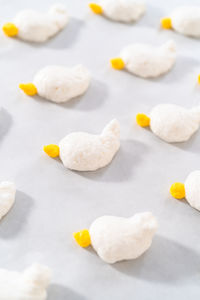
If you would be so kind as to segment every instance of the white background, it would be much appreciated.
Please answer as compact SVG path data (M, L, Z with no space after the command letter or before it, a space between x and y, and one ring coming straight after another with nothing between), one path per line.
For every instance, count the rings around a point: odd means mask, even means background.
M191 208L186 202L173 199L169 194L169 186L176 181L184 181L189 172L200 168L200 133L195 134L189 142L180 144L167 144L157 138L148 130L143 129L135 124L135 115L139 112L148 113L155 104L162 103L175 103L189 108L195 105L200 105L200 88L196 85L197 75L200 71L200 41L185 37L171 31L160 30L159 23L160 18L167 15L175 7L187 2L175 0L161 1L155 0L147 1L147 13L138 23L129 25L112 22L90 12L86 0L62 0L68 9L71 20L66 29L46 43L37 45L27 43L0 35L0 98L2 109L0 113L0 180L13 180L17 186L16 202L13 208L0 224L0 267L21 271L35 260L52 268L54 274L48 300L108 300L135 299L139 300L172 299L200 299L200 213ZM159 230L149 251L137 260L118 263L114 265L104 264L92 249L82 249L73 241L72 232L84 228L88 228L92 221L99 216L109 214L128 217L136 213L151 210L159 221ZM65 169L61 163L46 156L41 149L44 144L56 143L67 134L73 131L86 131L97 134L114 117L121 122L121 148L112 163L107 167L98 171L78 173ZM63 105L57 105L36 97L32 98L21 93L18 87L19 82L30 82L37 71L46 65L53 64L72 66L82 62L92 73L92 82L88 91L83 97L71 101ZM118 55L121 49L128 44L136 42L150 43L160 45L171 38L176 42L178 55L176 65L170 73L155 80L145 80L121 71L116 71L110 68L109 59ZM0 24L11 20L17 12L25 8L32 8L44 11L55 1L0 0ZM188 1L187 3L200 5L200 1Z

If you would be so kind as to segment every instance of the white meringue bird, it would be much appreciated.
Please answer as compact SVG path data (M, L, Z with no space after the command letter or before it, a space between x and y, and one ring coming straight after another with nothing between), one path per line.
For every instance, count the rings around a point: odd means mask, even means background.
M103 15L108 18L114 21L124 22L127 23L136 21L142 17L146 10L146 8L145 4L139 1L135 0L100 0L100 4L94 3L90 3L89 6L94 13Z
M147 115L141 113L137 114L136 119L137 124L142 127L146 127L150 126L151 129L154 134L163 140L169 143L178 142L184 142L188 140L199 128L200 124L200 107L195 107L191 109L187 109L177 105L171 104L159 104L152 109L148 117Z
M185 198L191 206L192 207L200 211L200 171L198 170L191 172L187 177L184 183L177 182L172 185L170 189L170 192L173 197L177 199L181 199Z
M103 261L111 264L120 261L124 260L135 259L141 255L148 250L152 243L153 237L157 229L157 223L156 219L151 212L146 212L142 213L139 213L130 218L125 218L113 216L103 216L96 219L91 225L89 230L85 229L80 231L73 234L76 241L81 247L87 247L91 244L92 246Z
M169 15L169 17L161 18L161 26L165 29L173 29L179 33L184 35L189 36L196 38L200 38L200 6L182 6L177 8Z
M0 299L3 300L43 300L47 299L47 294L46 289L50 282L51 276L51 272L49 268L38 264L34 264L22 273L14 271L10 271L5 269L0 269Z
M35 76L32 83L23 83L19 84L19 88L26 94L30 96L33 96L37 94L42 97L53 102L57 103L61 103L66 102L73 98L81 95L85 93L89 86L91 77L89 72L83 65L77 65L71 68L67 68L62 66L48 66L40 70Z
M147 44L133 44L123 49L119 56L110 60L111 66L115 69L119 70L124 69L135 75L145 78L150 78L157 77L163 74L168 72L173 66L175 62L176 58L176 50L175 43L171 40L159 47L155 47Z
M13 20L13 22L4 24L2 29L5 34L10 37L17 37L23 40L30 42L44 42L50 38L55 35L67 25L68 21L68 15L66 9L63 5L58 4L51 7L47 13L43 13L29 9L19 12Z
M114 119L105 127L100 135L96 135L83 132L75 132L70 134L65 137L60 141L59 146L52 144L48 145L43 148L45 152L51 157L55 157L59 156L65 167L73 170L82 171L93 171L103 167L109 164L112 160L118 150L120 146L120 126L118 121Z
M14 183L5 181L0 183L0 220L7 214L12 207L15 201L16 188Z

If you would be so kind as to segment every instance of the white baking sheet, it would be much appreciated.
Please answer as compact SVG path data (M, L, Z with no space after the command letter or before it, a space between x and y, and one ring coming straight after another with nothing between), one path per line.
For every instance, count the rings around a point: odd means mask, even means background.
M147 1L147 14L136 24L128 25L112 22L91 13L87 6L88 0L61 0L68 8L71 20L67 28L47 43L35 45L0 36L0 95L2 110L0 114L0 180L12 180L16 182L17 190L16 202L12 210L0 223L0 267L11 269L22 270L34 261L50 266L54 273L52 284L49 289L49 300L108 300L135 299L140 300L171 299L200 299L200 213L192 208L186 203L172 199L169 194L169 186L175 181L184 181L189 172L200 168L200 133L195 134L189 142L181 144L167 144L157 138L149 131L138 127L135 123L135 115L139 112L147 113L155 104L167 102L179 104L189 108L195 105L200 105L200 89L196 85L197 75L200 71L200 41L185 37L170 31L159 30L159 21L162 16L166 16L173 8L188 2L183 0ZM108 265L103 262L92 249L85 250L77 246L72 237L72 232L89 226L96 217L106 214L125 216L148 210L152 211L158 219L159 229L150 250L137 260ZM121 149L109 166L99 171L78 173L66 170L60 162L43 155L42 146L49 143L58 143L60 139L70 132L80 130L98 134L109 120L115 117L121 122ZM44 66L51 64L71 66L80 62L90 69L93 77L90 89L84 96L63 105L57 105L38 98L30 98L22 94L18 88L18 83L31 81L34 73ZM177 43L178 58L174 69L167 75L155 80L144 80L123 72L112 70L109 65L109 59L118 55L122 47L133 42L144 42L159 45L171 38ZM0 23L10 21L17 11L28 7L46 11L54 1L0 0ZM190 4L200 4L200 1L190 1Z

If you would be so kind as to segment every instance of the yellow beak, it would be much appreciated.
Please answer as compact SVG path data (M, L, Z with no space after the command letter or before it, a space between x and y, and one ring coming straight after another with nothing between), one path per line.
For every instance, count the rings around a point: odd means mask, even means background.
M22 90L23 90L24 93L30 96L35 96L33 95L37 94L37 90L36 86L32 83L28 83L26 84L19 84L19 88Z
M139 114L141 113L137 114L136 119L137 124L142 127L146 127L150 126L150 119L147 115L143 114Z
M110 60L110 61L112 68L117 69L115 70L119 70L124 69L125 65L124 61L120 58L114 58Z
M181 199L185 198L185 187L183 183L175 182L177 183L172 184L171 189L170 187L170 192L173 197L177 199Z
M14 25L16 24L11 23L7 23L3 25L2 29L5 35L10 36L8 37L13 37L17 35L18 33L18 28Z
M49 156L53 158L58 157L59 155L59 146L54 144L49 144L51 145L47 145L43 147L44 152Z
M91 242L91 240L89 232L87 229L85 229L78 232L74 233L73 234L73 235L76 241L80 246L85 248L86 247L90 246Z
M167 18L162 18L161 21L161 25L163 29L172 29L172 23L171 18L165 17Z
M103 12L103 10L101 6L97 4L94 3L90 3L89 6L92 11L96 14L102 14Z

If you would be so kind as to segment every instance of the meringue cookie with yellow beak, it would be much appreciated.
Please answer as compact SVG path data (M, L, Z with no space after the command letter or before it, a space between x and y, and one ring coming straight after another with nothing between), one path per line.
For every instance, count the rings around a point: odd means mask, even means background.
M83 132L75 132L70 134L65 137L60 141L59 146L52 144L43 147L45 153L47 153L51 157L55 157L59 156L65 167L73 170L82 171L93 171L103 167L109 164L112 160L118 150L120 146L120 126L118 121L114 119L105 127L100 135L96 135Z
M15 201L16 188L14 183L6 181L0 183L0 220L7 214L12 207Z
M146 212L142 213L139 213L129 218L118 217L114 216L103 216L96 219L91 225L89 230L85 229L80 231L73 234L76 241L81 247L87 247L91 244L94 249L102 260L108 263L112 264L119 261L125 260L136 259L149 249L152 243L153 237L157 229L157 223L156 219L151 212Z
M144 128L149 126L153 133L160 138L165 141L169 143L178 142L182 142L186 141L199 129L200 123L200 107L195 107L191 109L187 109L177 105L171 104L159 104L153 108L148 116L142 113L137 114L136 119L137 124Z
M193 37L198 38L200 37L200 6L182 6L177 8L169 15L169 17L161 18L161 26L165 29L173 29L179 33L184 35Z
M114 21L124 22L127 23L136 21L142 17L146 10L146 8L145 4L139 1L135 0L102 0L98 3L90 3L89 6L93 12L97 14L101 14L110 19Z
M15 36L23 40L30 42L44 42L50 38L55 35L67 25L69 18L65 7L61 4L57 4L52 6L47 13L40 12L29 9L19 12L13 20L13 22L4 24L2 29L5 34L10 37L14 37Z
M20 89L24 91L24 93L30 96L34 96L36 94L46 99L56 103L61 103L66 102L73 98L81 95L85 93L89 86L91 77L89 72L84 66L80 65L76 65L75 67L69 68L61 66L48 66L40 70L35 76L32 83L21 83L19 86Z
M47 300L47 294L46 290L50 282L51 276L51 272L49 268L38 264L34 264L23 272L11 271L4 269L0 269L0 299L3 300Z
M185 198L192 207L200 211L200 171L198 170L191 172L186 179L184 183L185 184L177 182L172 185L170 189L170 192L173 197L177 199L181 199Z
M117 70L124 69L135 75L145 78L150 78L157 77L168 72L172 68L175 63L176 59L176 50L175 43L171 40L158 47L155 47L151 45L145 44L135 44L128 46L122 50L119 56L110 60L112 67Z

